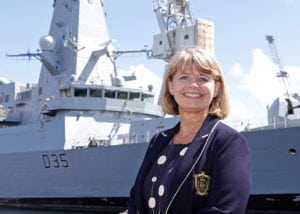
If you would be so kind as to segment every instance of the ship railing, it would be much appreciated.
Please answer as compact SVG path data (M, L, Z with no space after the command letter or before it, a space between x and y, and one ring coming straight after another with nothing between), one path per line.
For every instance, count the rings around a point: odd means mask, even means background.
M136 135L122 134L118 134L115 139L111 139L107 136L89 136L88 138L84 137L78 138L77 136L76 139L71 139L71 143L68 145L71 145L67 148L75 149L79 149L91 147L109 146L125 144L130 144L137 143L136 139L137 137Z
M269 121L269 124L267 121L261 120L252 120L248 119L242 120L229 121L225 121L225 123L229 125L235 129L242 132L244 131L248 132L261 130L265 130L278 129L294 127L300 126L300 119L289 120L285 119L283 120L279 120L276 118L274 118L273 121Z
M70 140L71 142L68 147L68 148L75 149L80 149L90 147L107 146L111 143L110 142L107 138L108 137L100 137L96 136L98 137L91 137L85 138L87 137L82 137L80 138L76 137L76 139L72 139Z

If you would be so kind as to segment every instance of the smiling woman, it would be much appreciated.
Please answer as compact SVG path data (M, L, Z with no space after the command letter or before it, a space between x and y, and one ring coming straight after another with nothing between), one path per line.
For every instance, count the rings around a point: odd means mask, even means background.
M182 85L187 85L185 92L196 92L199 94L204 93L208 89L210 90L212 102L209 101L209 107L207 110L223 119L226 117L229 111L229 106L228 95L224 79L219 65L212 55L201 49L189 48L185 50L177 53L171 60L168 67L163 84L163 91L162 104L164 112L173 115L179 115L179 107L176 98L180 99L180 93L174 95L177 83L185 83Z
M240 133L221 122L228 114L228 99L226 87L220 66L213 56L199 48L188 48L176 53L171 59L167 68L163 84L162 106L165 113L179 115L181 121L174 127L156 134L151 140L145 157L138 174L130 195L128 213L179 213L245 213L246 206L250 192L251 166L251 156L246 139Z

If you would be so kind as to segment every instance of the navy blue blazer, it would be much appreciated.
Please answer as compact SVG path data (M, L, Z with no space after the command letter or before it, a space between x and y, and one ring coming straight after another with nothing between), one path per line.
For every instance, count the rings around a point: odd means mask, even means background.
M173 180L171 182L171 189L168 193L168 204L163 213L180 214L186 213L201 214L212 213L243 214L245 211L250 192L251 178L251 154L246 140L240 133L223 123L215 116L208 116L207 118L191 143L177 170ZM152 165L157 159L160 151L165 147L179 130L179 122L175 127L159 133L152 138L136 179L135 183L131 190L128 205L128 214L136 213L143 214L147 214L147 202L144 201L143 192L144 179Z

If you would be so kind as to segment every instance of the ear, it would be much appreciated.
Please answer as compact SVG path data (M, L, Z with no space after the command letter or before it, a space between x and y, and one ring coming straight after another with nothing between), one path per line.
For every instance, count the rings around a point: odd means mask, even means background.
M215 81L214 93L214 97L216 97L219 93L219 91L221 87L221 84L218 80L216 83Z
M169 79L168 84L169 93L172 95L174 94L173 85L172 80L171 82Z

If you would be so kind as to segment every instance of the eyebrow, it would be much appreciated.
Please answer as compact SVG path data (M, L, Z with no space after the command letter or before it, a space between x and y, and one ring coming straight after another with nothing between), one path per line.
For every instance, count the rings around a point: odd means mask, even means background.
M199 71L197 74L199 74L203 76L213 76L213 74L211 73L207 73ZM192 75L194 75L188 72L182 71L184 72L177 73L180 74Z

